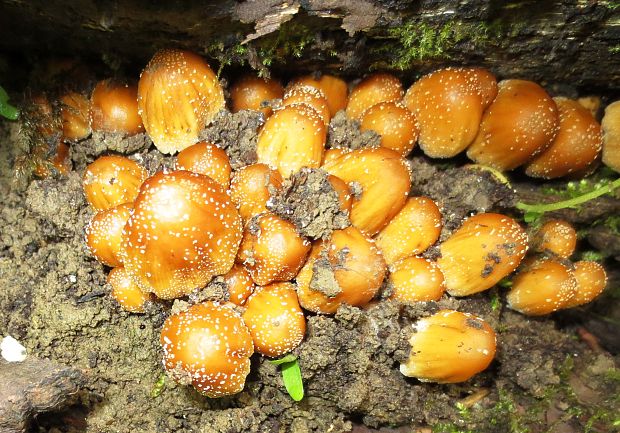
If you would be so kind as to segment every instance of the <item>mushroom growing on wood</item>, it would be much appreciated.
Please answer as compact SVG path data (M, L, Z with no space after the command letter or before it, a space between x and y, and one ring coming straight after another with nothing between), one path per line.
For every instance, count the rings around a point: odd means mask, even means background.
M496 349L496 335L490 325L480 318L473 315L452 310L442 310L435 314L419 320L413 325L414 331L409 340L411 347L408 361L400 365L400 372L406 376L417 378L424 382L451 383L464 382L476 374L486 369L494 358Z
M558 110L554 101L540 85L530 81L512 79L501 81L498 85L498 95L485 112L476 137L473 143L467 150L468 157L479 164L487 165L500 170L511 170L525 163L548 147L557 134L559 122Z
M147 174L146 170L139 164L127 158L114 155L100 157L87 167L84 173L83 180L83 186L86 198L93 208L98 211L105 210L121 204L133 202L137 197L140 187L146 178Z
M419 124L420 132L419 143L424 153L431 157L440 158L452 157L464 150L470 145L476 136L480 125L483 112L495 97L497 93L497 84L494 76L487 71L479 68L446 68L434 72L423 77L411 86L407 92L403 102L414 114Z
M241 219L227 192L215 181L206 176L185 171L176 171L166 174L158 173L145 181L134 204L134 210L125 227L123 235L123 263L126 270L142 290L155 293L159 298L170 299L186 295L195 289L203 287L215 276L229 272L233 265L242 234Z
M504 215L493 213L482 213L468 218L459 229L440 245L441 256L436 260L444 275L448 294L455 296L465 296L486 290L490 288L515 270L525 255L528 248L528 237L523 228L513 219Z
M604 116L602 120L603 138L603 143L602 158L604 164L618 172L620 172L620 101L615 101L615 102L606 107Z
M250 370L250 357L254 351L252 338L240 315L232 308L232 304L218 304L211 301L191 306L187 310L176 313L167 318L162 328L160 340L164 352L163 361L165 369L172 378L183 384L191 384L201 393L209 397L214 398L235 394L242 390Z
M138 107L147 132L157 148L161 153L172 154L198 142L198 132L209 123L218 111L224 108L224 94L216 75L201 57L191 52L175 49L165 49L157 52L142 72L138 86Z
M600 125L588 110L576 101L559 97L554 99L559 111L559 129L558 133L549 147L539 154L525 166L525 173L529 176L550 179L566 176L573 173L578 173L590 167L597 158L602 148L602 134Z

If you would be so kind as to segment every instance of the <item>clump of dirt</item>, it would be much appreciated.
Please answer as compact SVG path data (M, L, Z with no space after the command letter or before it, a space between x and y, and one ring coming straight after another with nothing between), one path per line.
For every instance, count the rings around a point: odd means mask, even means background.
M228 285L222 276L217 276L203 288L189 295L189 301L195 304L206 301L227 302L230 296Z
M120 133L93 132L90 138L81 141L80 143L70 147L70 157L76 165L82 166L102 155L110 153L132 154L149 148L152 144L152 142L146 133L141 133L126 137Z
M338 148L357 149L369 147L376 147L380 145L381 137L374 131L370 130L364 131L360 131L360 121L348 118L342 109L333 117L330 123L327 141L327 147L332 148Z
M261 112L250 110L243 110L236 113L232 113L226 110L222 110L215 117L210 125L200 133L200 139L212 143L225 150L229 157L232 168L237 169L256 162L256 146L259 128L264 122L264 117Z
M310 289L321 293L330 298L333 298L342 292L341 288L335 276L335 271L339 266L333 266L328 257L328 249L324 246L321 250L319 255L313 264L312 273L312 277L309 284Z
M324 170L304 168L284 181L282 188L274 193L267 204L267 208L281 217L290 221L294 224L301 235L314 239L328 238L334 230L343 229L350 225L348 212L342 210L339 201L339 196L328 179L328 175Z
M486 212L505 212L513 210L517 200L517 194L508 186L491 173L487 171L464 168L452 168L442 169L433 164L425 157L415 157L411 159L412 175L412 194L428 196L436 202L441 210L443 218L443 226L440 240L444 239L453 231L461 225L464 218L475 213Z

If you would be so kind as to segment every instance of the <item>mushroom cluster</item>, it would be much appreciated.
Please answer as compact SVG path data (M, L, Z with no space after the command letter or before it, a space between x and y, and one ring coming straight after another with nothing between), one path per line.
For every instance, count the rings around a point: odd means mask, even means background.
M370 75L350 89L345 81L330 75L297 77L284 87L275 80L244 76L230 88L231 110L259 110L265 120L257 136L255 163L233 169L227 153L212 143L199 141L199 132L225 105L224 92L207 63L197 55L176 49L158 52L144 70L137 88L123 87L106 80L98 85L91 99L91 127L134 133L144 128L161 153L177 153L174 169L147 176L146 169L130 158L113 155L99 157L84 172L84 192L95 213L85 232L89 251L103 264L112 268L108 281L119 304L129 312L143 312L150 302L183 298L191 303L169 315L161 332L164 365L170 376L212 398L242 391L254 351L273 359L291 352L304 340L307 314L333 314L343 305L365 307L375 299L389 299L403 304L438 300L445 295L460 297L486 291L521 267L507 296L509 307L526 314L542 314L582 304L599 294L605 286L605 271L595 262L567 262L574 248L574 231L558 222L549 222L530 240L524 228L511 216L494 213L474 214L441 243L442 209L430 198L411 195L411 168L406 157L417 143L431 157L449 157L465 150L474 161L507 171L524 164L529 175L553 178L590 169L600 150L601 132L594 118L574 101L550 97L537 83L510 79L497 83L491 72L478 68L447 68L422 77L406 93L399 79L386 73ZM465 381L488 366L495 355L496 337L488 322L464 312L443 310L412 325L410 359L401 365L401 373L426 381L448 383ZM333 201L330 212L346 216L345 223L314 235L294 215L296 206L285 201L299 188L316 192L306 200ZM374 130L380 137L379 145L355 149L327 146L330 119L341 111L362 130ZM217 279L226 287L225 299L207 300L194 295ZM529 248L540 253L523 261ZM422 256L433 245L439 254ZM110 108L113 103L123 104L124 112Z

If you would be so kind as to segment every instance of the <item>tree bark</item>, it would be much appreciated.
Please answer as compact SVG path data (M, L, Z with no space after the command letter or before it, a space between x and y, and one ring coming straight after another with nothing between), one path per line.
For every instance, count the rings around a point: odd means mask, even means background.
M0 0L0 52L101 56L108 62L132 60L142 65L159 48L173 46L183 47L207 54L228 63L248 63L258 69L269 68L281 73L302 70L337 70L341 73L358 76L372 69L404 70L403 75L411 77L444 64L474 64L488 67L501 77L518 77L531 79L547 84L564 84L574 90L580 88L618 92L620 88L620 8L617 1L575 0L536 1L532 0L338 0L272 0L220 1L180 0L175 2L71 0L30 1L22 0Z

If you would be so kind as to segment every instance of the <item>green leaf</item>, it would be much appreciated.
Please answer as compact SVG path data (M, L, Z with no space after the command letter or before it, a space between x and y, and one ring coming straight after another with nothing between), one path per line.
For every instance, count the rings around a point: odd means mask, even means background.
M10 120L17 120L17 119L19 115L19 110L15 107L9 104L8 102L0 100L0 116L2 116Z
M10 120L16 120L19 114L19 110L15 107L8 103L9 96L5 90L0 86L0 115Z
M294 361L282 364L282 377L286 390L294 401L299 401L303 399L304 395L304 390L300 367L298 361L295 359Z
M274 365L279 365L295 361L297 359L295 355L291 354L288 354L283 357L279 359L271 360L267 361Z
M529 224L532 224L537 222L541 218L543 214L538 212L533 212L529 211L524 213L524 221Z
M165 387L165 384L166 376L164 372L163 374L161 374L157 381L151 390L150 394L151 398L155 398L160 396L162 392Z

